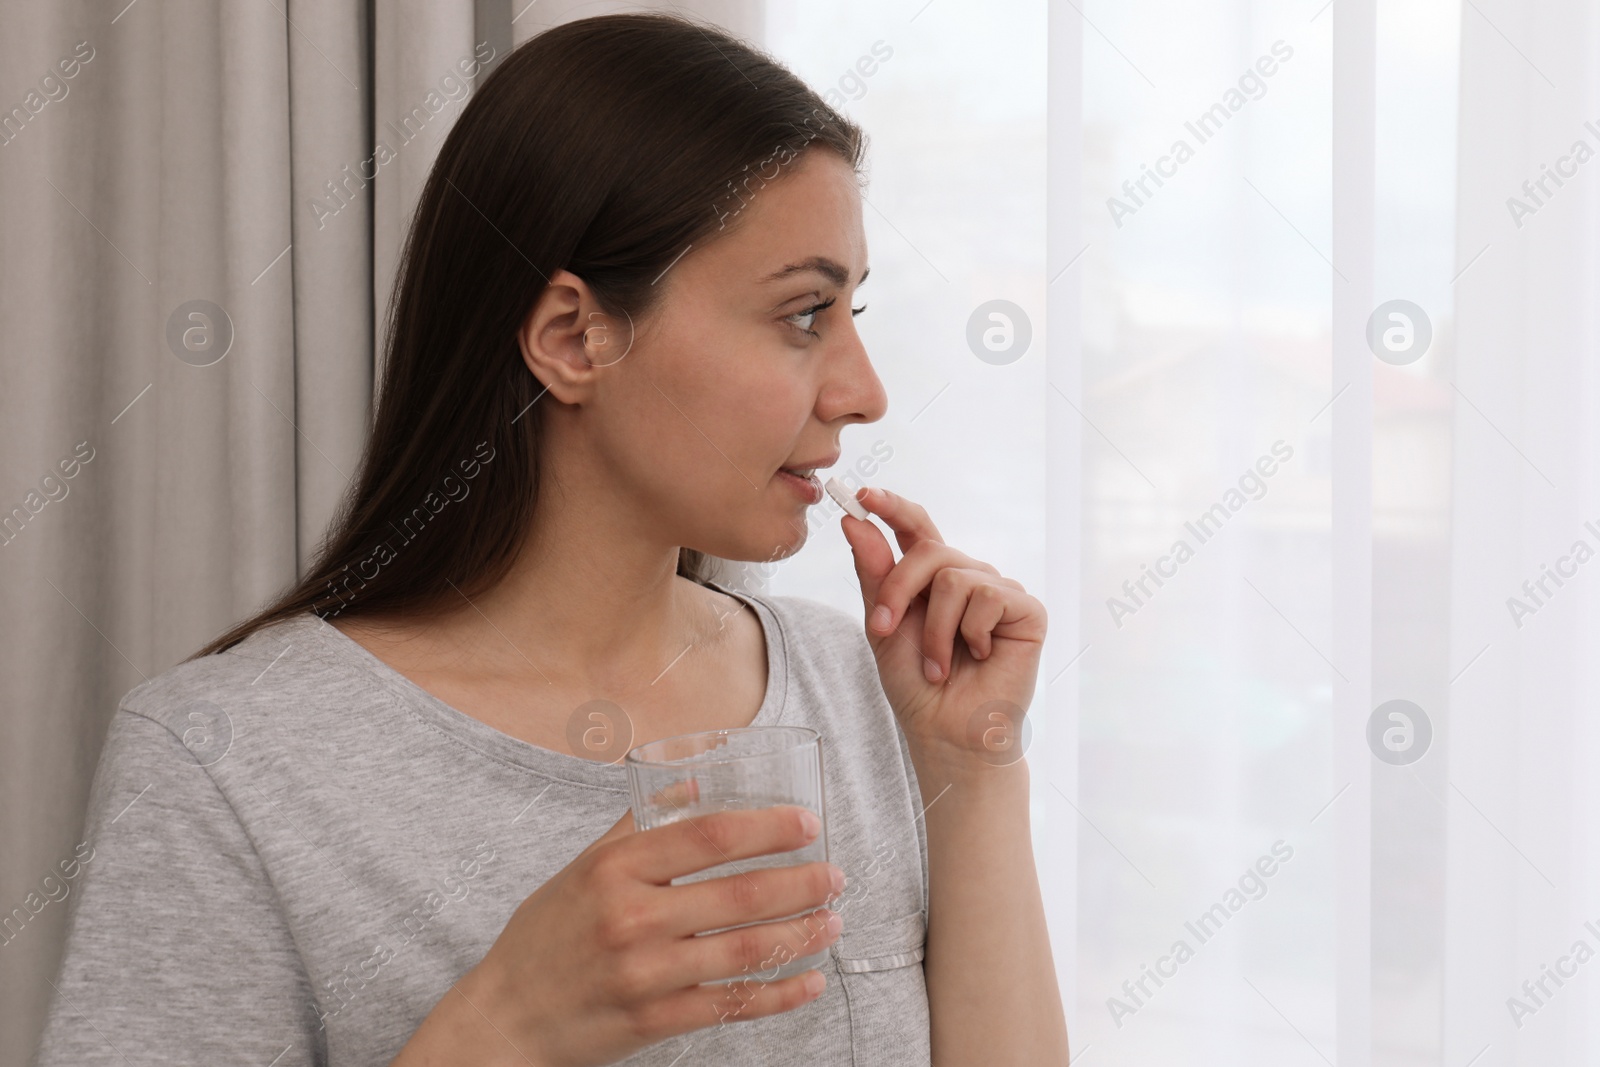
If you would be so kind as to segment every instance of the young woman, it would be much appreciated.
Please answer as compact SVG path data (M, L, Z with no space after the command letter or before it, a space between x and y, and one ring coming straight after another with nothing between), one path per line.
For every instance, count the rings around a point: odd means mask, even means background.
M94 782L83 870L39 1063L417 1064L1037 1065L1066 1063L1065 1028L1030 847L1026 764L985 744L996 728L1015 729L1032 697L1047 622L1041 603L991 567L947 545L922 507L877 487L858 497L899 541L900 560L874 522L845 517L867 623L808 599L736 591L709 578L707 559L775 560L800 550L844 426L881 419L887 399L853 325L851 295L868 273L859 197L863 134L774 61L715 29L663 16L615 15L567 23L521 46L487 79L450 132L420 199L393 300L374 426L360 473L309 574L274 603L188 660L129 692L113 720ZM721 813L634 833L621 757L631 745L698 730L783 723L818 729L825 751L828 862L673 885L672 879L719 863L801 848L817 831L798 806ZM759 977L781 945L800 955L828 948L825 967L775 981Z

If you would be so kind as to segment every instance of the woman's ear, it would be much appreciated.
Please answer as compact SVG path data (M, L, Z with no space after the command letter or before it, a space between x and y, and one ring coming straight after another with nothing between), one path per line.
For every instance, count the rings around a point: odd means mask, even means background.
M625 320L619 330L613 316L602 311L587 283L567 270L555 271L519 331L519 344L526 366L557 401L568 404L581 404L591 396L598 371L621 361L633 343L631 320Z

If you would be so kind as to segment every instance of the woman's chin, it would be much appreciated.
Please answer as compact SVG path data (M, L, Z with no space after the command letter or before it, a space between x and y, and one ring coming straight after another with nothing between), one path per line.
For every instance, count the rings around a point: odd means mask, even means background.
M729 551L711 553L723 558L758 563L778 562L796 554L804 547L810 535L803 513L787 520L779 519L727 546Z

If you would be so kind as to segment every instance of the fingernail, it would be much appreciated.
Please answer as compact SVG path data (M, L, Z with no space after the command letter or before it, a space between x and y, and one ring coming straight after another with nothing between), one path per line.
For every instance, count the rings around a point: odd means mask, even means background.
M891 617L891 611L886 605L878 605L874 610L872 620L873 628L881 632L889 629Z
M810 997L817 997L823 990L825 981L820 972L813 970L806 974L803 980L805 990Z
M838 893L843 891L847 883L847 879L845 873L840 868L834 867L830 873L830 879L833 892Z
M940 669L938 664L933 659L925 659L924 664L925 676L929 682L937 682L940 678Z
M802 810L801 819L803 830L807 839L814 838L820 832L822 824L820 818L814 813L808 810Z
M826 929L829 934L836 934L840 932L842 928L842 915L837 912L833 912L826 921Z

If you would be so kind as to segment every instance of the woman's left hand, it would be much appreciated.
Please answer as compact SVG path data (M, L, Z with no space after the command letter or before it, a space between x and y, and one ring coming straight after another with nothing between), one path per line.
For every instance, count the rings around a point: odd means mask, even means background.
M946 545L922 506L878 487L868 487L856 499L894 531L903 557L897 562L885 535L872 522L843 516L843 531L850 545L867 611L866 635L876 659L884 692L911 744L932 744L969 753L987 763L1008 763L1019 757L1020 727L1034 691L1047 625L1045 606L1018 582L1000 575L996 568Z

